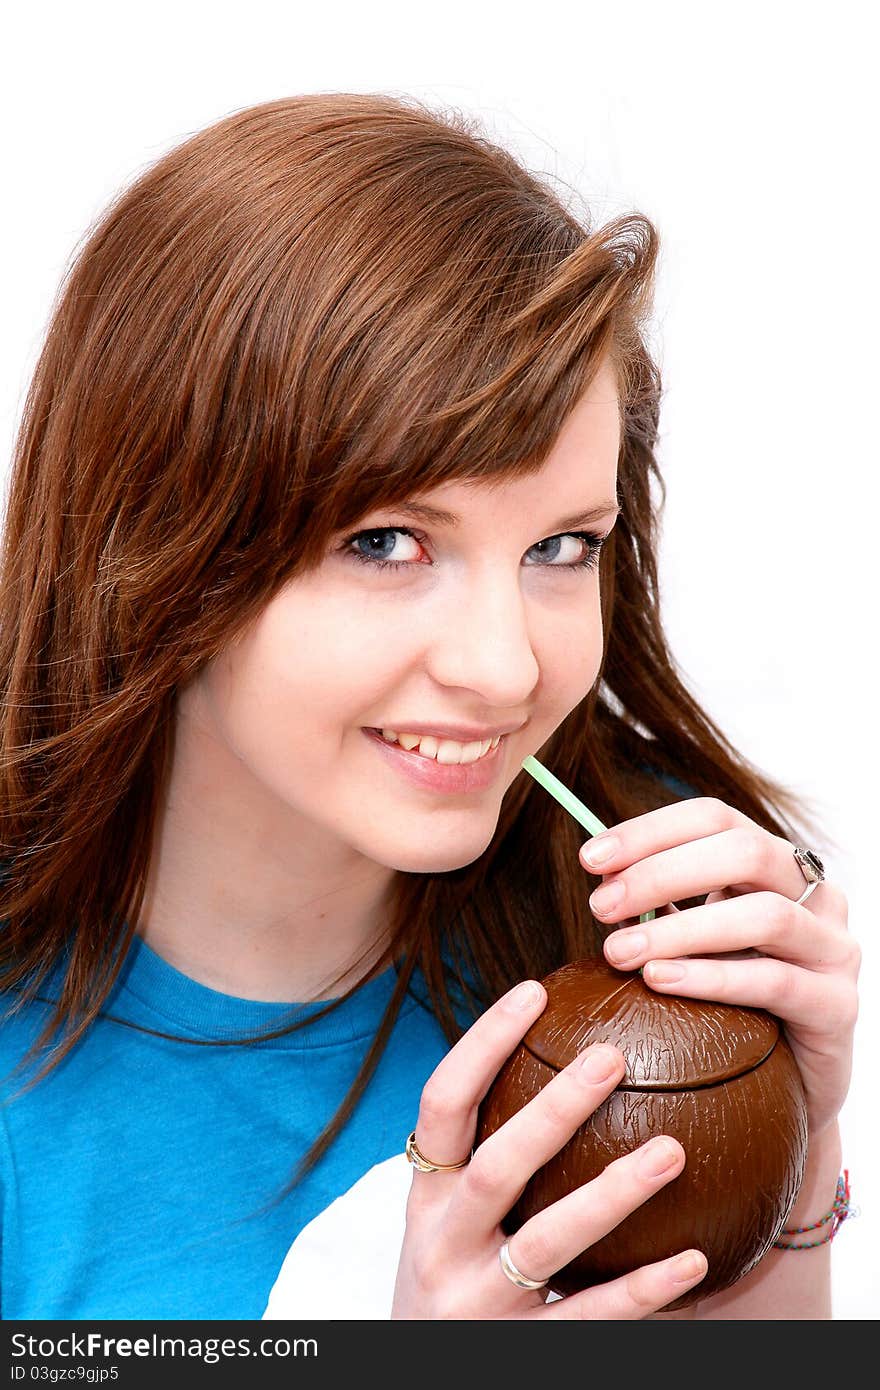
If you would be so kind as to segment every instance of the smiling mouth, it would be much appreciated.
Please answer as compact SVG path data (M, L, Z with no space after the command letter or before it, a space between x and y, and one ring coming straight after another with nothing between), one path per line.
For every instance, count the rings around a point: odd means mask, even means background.
M468 766L482 761L496 751L505 735L498 735L493 738L465 743L455 740L428 735L416 736L379 728L370 728L369 731L391 746L421 758L426 761L448 766Z

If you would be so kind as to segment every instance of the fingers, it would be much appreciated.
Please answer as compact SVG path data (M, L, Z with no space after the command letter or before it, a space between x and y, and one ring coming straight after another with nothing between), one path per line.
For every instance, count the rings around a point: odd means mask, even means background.
M617 872L631 864L672 846L739 827L754 827L754 823L743 814L719 799L708 797L695 797L657 809L626 821L592 838L581 847L579 857L586 868L606 874Z
M532 1279L545 1280L603 1237L683 1170L686 1154L680 1143L670 1136L657 1136L635 1150L611 1162L599 1176L558 1200L528 1220L508 1241L509 1253L517 1268Z
M708 1263L703 1253L697 1250L688 1250L669 1259L648 1265L619 1278L556 1301L522 1315L526 1320L638 1320L660 1310L693 1288L706 1275Z
M590 897L591 910L603 921L616 921L656 909L666 902L696 896L727 887L744 892L768 890L795 902L804 889L805 881L788 841L750 824L701 837L648 854L637 862L631 862L627 847L627 864L602 866L604 881Z
M690 997L765 1009L787 1022L815 1033L845 1036L855 1023L858 1005L855 981L843 975L825 975L767 957L757 957L749 960L681 959L648 962L643 969L643 979L654 990Z
M478 1107L501 1066L542 1011L548 996L538 981L526 981L517 986L494 1004L474 1023L437 1066L423 1088L415 1133L418 1150L433 1163L454 1164L467 1157L474 1143ZM414 1169L412 1187L439 1194L448 1178L456 1179L461 1174L421 1173Z
M508 1212L533 1174L557 1153L621 1080L625 1067L623 1056L616 1047L603 1044L589 1047L551 1079L539 1093L479 1145L462 1177L449 1207L446 1229L448 1242L468 1248L479 1245Z
M856 952L852 938L809 913L805 907L771 892L760 892L705 904L609 934L602 946L608 962L621 969L638 969L651 959L756 949L764 953L813 969L836 970L854 960Z

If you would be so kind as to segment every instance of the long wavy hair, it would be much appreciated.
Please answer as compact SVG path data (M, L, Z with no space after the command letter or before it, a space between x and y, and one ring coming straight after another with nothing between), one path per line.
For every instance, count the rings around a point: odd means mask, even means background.
M332 92L276 100L233 113L172 149L119 194L84 237L60 286L16 435L0 564L0 920L0 985L14 1014L61 968L54 1005L26 1060L48 1049L34 1085L68 1053L102 1010L137 929L157 819L173 757L176 694L249 626L283 585L321 563L331 536L369 511L451 481L514 479L540 469L566 418L606 356L616 368L622 423L618 523L602 553L600 576L606 650L597 682L540 750L541 759L609 825L674 799L667 777L729 802L769 830L792 837L800 803L738 753L687 689L661 628L656 549L664 491L655 457L662 381L645 342L659 245L654 225L636 212L597 226L460 113L437 111L410 97ZM347 1097L300 1165L287 1191L316 1163L345 1124L376 1067L417 966L450 1044L464 1031L455 999L467 999L473 1016L512 985L601 948L578 851L584 832L523 772L506 792L493 842L473 864L447 872L396 875L387 952L363 978L393 964L396 990Z

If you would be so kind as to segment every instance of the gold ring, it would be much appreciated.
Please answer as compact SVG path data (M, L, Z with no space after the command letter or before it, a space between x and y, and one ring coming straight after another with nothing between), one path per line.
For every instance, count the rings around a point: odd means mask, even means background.
M531 1279L521 1273L514 1264L509 1254L509 1247L507 1241L499 1248L499 1258L502 1270L508 1279L518 1287L531 1290L539 1289L545 1287L548 1281L544 1280L539 1281Z
M437 1164L432 1162L424 1156L418 1148L415 1141L415 1131L413 1131L406 1142L406 1155L409 1162L420 1171L427 1173L442 1171L451 1171L459 1169L465 1166L469 1163L471 1155L460 1162L449 1164Z

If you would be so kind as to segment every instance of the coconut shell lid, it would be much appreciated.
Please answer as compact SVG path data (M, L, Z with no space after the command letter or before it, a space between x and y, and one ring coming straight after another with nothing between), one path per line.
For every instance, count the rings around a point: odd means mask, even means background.
M542 980L548 994L548 1004L522 1041L541 1062L560 1070L588 1045L607 1041L620 1049L627 1064L619 1089L648 1090L690 1089L719 1083L753 1069L771 1053L781 1033L778 1020L762 1010L653 993L637 972L616 971L601 959L572 962Z

